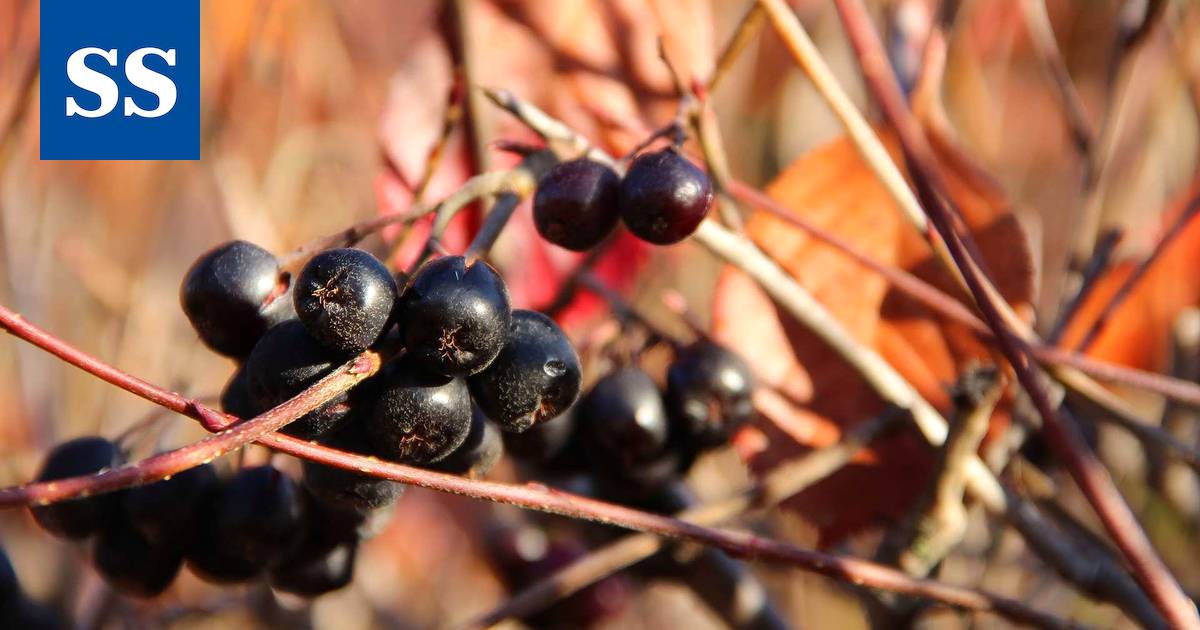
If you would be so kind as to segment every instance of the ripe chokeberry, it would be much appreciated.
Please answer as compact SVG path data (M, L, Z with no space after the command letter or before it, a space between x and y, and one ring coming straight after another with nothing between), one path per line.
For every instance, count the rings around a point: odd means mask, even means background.
M627 228L636 236L653 244L666 245L678 242L692 234L707 214L713 201L713 191L707 175L672 147L657 152L644 154L634 160L622 181L619 202L621 216Z
M273 567L268 572L268 583L276 590L307 598L315 597L344 587L352 581L359 538L353 532L329 527L328 521L314 516L307 517L302 540Z
M200 256L185 275L180 294L183 310L204 343L220 354L237 358L246 357L262 334L275 324L294 316L291 299L287 294L287 277L281 275L276 258L269 252L251 243L235 240L220 245Z
M545 174L538 183L533 203L533 216L537 230L547 241L574 251L585 251L598 244L613 231L620 217L618 206L620 179L612 169L596 161L582 158L558 164Z
M503 455L504 447L501 435L502 431L476 407L473 411L470 430L465 441L448 456L432 466L435 470L477 478L486 475Z
M206 516L200 512L210 494L218 487L218 478L213 464L205 464L188 469L162 481L132 488L126 492L123 501L125 517L130 527L151 544L162 549L182 549L193 536L201 520Z
M297 278L293 291L295 311L310 335L331 349L348 352L359 352L374 344L390 322L397 291L394 279L383 264L368 252L352 248L337 248L318 253L309 260Z
M309 493L323 505L331 509L359 512L365 512L391 504L402 494L403 485L376 477L305 460L302 464L302 484ZM348 424L334 435L324 437L320 443L339 449L366 455L374 454L364 432L363 422L355 417Z
M350 354L330 350L311 337L299 320L290 320L274 327L265 334L251 353L244 366L249 391L255 404L262 409L269 409L292 398L320 380L350 358ZM283 428L281 432L305 439L311 439L336 430L346 421L351 407L348 396L344 394L331 400L320 408L305 415Z
M667 408L673 422L701 448L712 448L727 442L735 430L747 422L754 414L753 399L754 377L747 363L734 352L708 341L700 341L682 350L668 368L666 394Z
M247 370L243 367L239 367L226 383L220 395L220 406L223 411L242 419L251 419L266 410L256 402L250 391Z
M579 420L587 436L588 452L598 470L613 468L628 470L654 459L668 443L668 420L659 390L649 375L637 368L624 368L611 373L600 379L579 403Z
M575 470L580 468L584 458L580 456L577 436L575 432L578 404L558 416L539 423L523 433L504 432L502 436L506 452L519 461L536 466L542 471Z
M105 528L93 543L92 556L94 567L111 587L123 594L146 598L159 595L170 585L182 566L182 553L177 549L166 549L152 544L128 523L118 521Z
M426 263L415 273L401 297L397 313L407 351L428 370L447 376L464 376L476 373L487 367L502 349L509 327L511 312L509 296L504 282L496 271L482 260L469 265L462 256L446 256Z
M238 582L250 579L277 563L299 540L303 523L302 492L284 473L270 466L243 468L213 493L205 509L203 522L186 553L187 564L205 580L221 583Z
M522 432L540 422L557 416L571 406L579 396L581 371L578 355L566 336L554 321L539 312L517 309L513 313L507 341L497 358L483 371L470 378L471 392L476 402L488 417L499 424L505 431Z
M55 536L78 540L99 532L119 513L121 493L107 493L30 508L32 515L41 527ZM102 437L92 436L78 438L59 444L48 453L35 481L50 481L94 473L120 466L123 458L117 445Z
M387 365L380 383L375 408L367 423L367 433L376 449L388 457L402 463L431 464L444 458L464 443L470 431L472 411L472 403L465 380L431 373L423 369L415 358L406 356Z

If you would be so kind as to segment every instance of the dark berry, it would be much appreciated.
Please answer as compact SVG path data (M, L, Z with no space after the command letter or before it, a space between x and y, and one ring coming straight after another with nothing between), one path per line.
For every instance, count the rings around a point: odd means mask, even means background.
M513 312L507 341L501 352L488 368L470 379L472 395L485 414L507 431L522 432L539 422L559 415L574 403L579 394L581 371L578 355L558 325L547 316L534 311L518 310Z
M101 531L113 517L119 513L121 493L107 493L90 497L64 501L48 505L31 507L31 513L41 527L56 536L72 539L82 539ZM122 463L121 453L115 444L101 437L95 436L74 439L58 445L48 453L36 481L49 481L90 474L117 467Z
M668 245L682 240L693 233L708 212L713 200L713 193L709 179L702 171L671 147L658 152L643 154L633 161L621 183L619 204L622 219L630 232L643 240L660 245Z
M313 337L332 349L349 352L359 352L374 344L383 332L390 320L397 293L395 282L385 266L372 255L362 250L351 248L325 250L312 257L298 276L293 292L295 310L300 320Z
M184 471L164 480L130 489L125 495L123 503L125 515L131 528L151 544L163 549L182 549L193 536L199 522L206 517L201 511L210 495L218 487L218 477L212 464L204 464Z
M287 280L280 272L276 258L269 252L253 244L243 241L232 241L214 248L199 257L186 274L181 289L180 299L184 311L204 343L217 352L231 357L243 357L250 352L261 335L276 323L294 316L291 300L286 294Z
M17 574L7 554L3 548L0 548L0 608L4 608L20 599L22 594Z
M426 263L412 277L400 300L398 317L408 352L429 370L448 376L464 376L478 372L487 367L502 349L509 328L511 309L507 288L497 272L482 260L468 266L463 256L447 256Z
M247 370L243 367L239 367L225 384L220 396L220 406L223 411L242 419L250 419L267 410L256 402L250 391Z
M182 555L178 549L166 549L153 545L128 523L118 522L109 526L96 538L92 548L92 557L95 568L110 586L123 594L141 597L153 597L162 593L172 582L182 566Z
M249 390L254 402L262 409L270 409L290 399L328 375L350 358L351 354L330 350L311 337L299 321L290 320L274 327L265 334L251 353L244 367ZM310 439L336 430L347 418L350 410L349 397L343 394L286 426L281 432L305 439Z
M651 460L663 450L668 438L668 422L659 390L648 374L638 368L626 368L611 373L600 379L580 401L579 419L586 434L589 455L600 469L615 466L622 469L629 469Z
M57 611L48 606L35 602L23 596L13 601L0 605L0 628L10 628L24 630L66 630L73 627L62 618Z
M537 466L541 469L578 469L584 463L578 448L574 448L578 442L575 430L578 404L560 415L537 424L525 432L519 433L503 432L503 438L506 452L519 461Z
M399 497L403 490L403 485L380 478L305 460L302 464L303 475L302 483L309 493L323 505L332 509L359 512L365 512L391 504ZM363 423L356 418L334 436L326 436L321 443L337 449L367 455L375 455L365 436Z
M735 353L711 342L700 341L682 350L667 370L667 407L672 420L701 448L710 448L726 443L735 430L750 419L754 412L753 402L754 378L748 365Z
M275 590L309 598L314 597L346 587L353 578L358 539L354 534L340 530L327 528L325 521L309 518L302 541L268 572L268 582Z
M189 566L206 580L221 583L245 581L252 578L275 564L299 542L303 523L303 505L301 491L284 473L270 466L244 468L226 482L210 497L201 528L189 546L186 556Z
M574 251L585 251L598 244L613 231L619 219L618 201L620 180L616 173L606 165L584 158L556 164L538 183L533 205L533 217L538 231L547 241Z
M388 366L381 382L378 400L367 424L368 434L376 449L390 458L403 463L428 464L441 460L463 444L470 432L472 408L468 387L464 380L427 372L412 358L406 356Z
M503 454L504 448L500 429L483 414L479 409L475 408L472 415L471 426L467 437L463 444L448 456L435 464L433 468L440 471L476 478L486 475L499 460Z

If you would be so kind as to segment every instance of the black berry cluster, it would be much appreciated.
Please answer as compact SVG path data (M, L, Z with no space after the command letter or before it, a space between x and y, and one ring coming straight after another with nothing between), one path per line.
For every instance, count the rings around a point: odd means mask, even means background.
M557 164L539 181L533 208L535 224L542 237L559 246L575 251L586 251L603 241L614 229L619 219L638 238L657 245L668 245L681 241L693 233L707 214L713 202L713 188L705 173L680 154L676 148L670 147L657 152L643 154L634 160L622 179L607 165L585 158Z

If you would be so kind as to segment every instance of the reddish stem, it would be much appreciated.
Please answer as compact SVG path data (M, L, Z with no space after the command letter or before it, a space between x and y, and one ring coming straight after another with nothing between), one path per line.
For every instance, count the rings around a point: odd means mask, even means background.
M965 242L970 236L960 236L953 228L954 209L946 205L952 202L937 192L947 190L922 129L910 110L888 64L886 54L861 0L834 0L857 56L865 79L889 121L896 129L916 192L928 217L945 243L985 319L994 332L1000 349L1007 358L1042 419L1044 433L1058 458L1063 462L1129 563L1136 578L1170 623L1179 628L1200 628L1195 605L1191 602L1155 551L1137 519L1115 487L1107 471L1091 451L1073 424L1056 413L1042 382L1029 361L1029 348L1010 328L985 288L985 281Z

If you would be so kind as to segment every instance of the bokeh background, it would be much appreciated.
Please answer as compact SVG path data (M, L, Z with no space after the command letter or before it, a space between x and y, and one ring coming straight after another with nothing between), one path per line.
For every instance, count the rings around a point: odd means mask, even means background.
M629 127L653 128L669 122L676 106L671 79L656 50L659 36L684 75L704 78L749 3L741 0L454 0L206 0L202 2L202 159L194 162L55 162L38 160L37 2L0 2L0 301L64 339L144 379L202 398L215 397L233 367L200 345L178 306L178 281L197 254L230 237L251 240L279 254L376 213L404 209L436 143L455 82L510 89L617 152L637 142ZM962 0L953 19L940 104L955 140L1001 185L1025 231L1037 270L1035 304L1049 315L1073 289L1065 272L1086 234L1117 226L1125 231L1116 258L1133 261L1148 253L1197 170L1200 84L1200 4L1169 0L1142 42L1122 56L1115 43L1126 3L1115 0L1047 0L1049 21L1096 138L1089 157L1080 155L1066 125L1057 91L1031 40L1019 4L1008 0ZM85 550L49 539L22 511L0 512L0 535L30 593L84 620L104 618L109 627L260 627L310 623L317 628L434 627L462 621L501 602L505 595L480 543L490 524L529 517L468 500L413 489L401 500L391 526L362 550L356 584L305 609L290 602L265 604L255 588L216 590L187 575L155 603L111 602L85 560ZM842 135L840 126L768 27L758 33L712 96L734 175L756 186L766 185L799 156ZM82 434L115 435L155 413L149 405L11 339L0 339L0 485L28 480L48 445ZM976 515L966 542L945 564L943 578L983 586L1099 626L1128 626L1115 609L1086 602L1031 556L1014 534ZM660 311L660 288L679 287L705 320L720 266L698 248L686 245L668 250L635 249L606 276L669 327L681 325ZM530 133L468 89L465 123L454 127L425 198L440 199L471 174L512 164L495 140L532 141ZM576 259L537 242L526 205L498 244L493 261L505 272L521 307L542 304ZM795 571L757 566L778 604L799 627L861 627L866 621L854 597L831 582ZM720 627L720 623L682 586L661 582L637 589L609 627ZM1200 589L1195 521L1132 490L1132 499L1187 588ZM921 38L939 7L923 1L887 0L869 3L901 69L919 66ZM802 0L791 3L861 109L873 114L832 4ZM746 479L737 456L726 451L703 462L692 481L701 495L716 495ZM760 526L773 534L809 545L817 542L817 530L803 512L780 512ZM179 445L201 435L188 421L168 417L139 448ZM1137 452L1117 434L1102 442L1119 477L1145 474ZM1194 266L1173 270L1177 283L1158 286L1173 308L1195 302ZM869 550L878 532L869 528L841 544L843 551ZM930 626L964 627L972 620L946 612L924 620ZM583 336L604 314L583 308L573 330ZM467 214L447 243L460 246L477 218ZM1165 349L1139 359L1143 367L1165 369ZM363 244L382 256L391 248L389 233ZM1125 329L1130 345L1163 344L1162 334L1145 339ZM507 463L491 476L514 479Z

